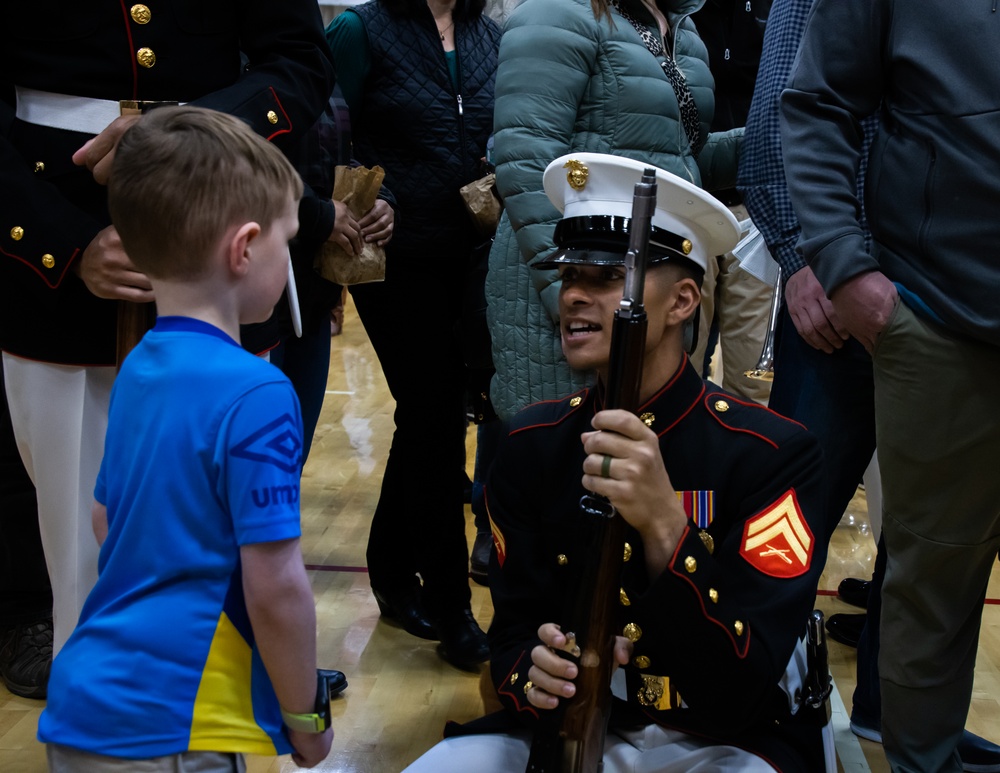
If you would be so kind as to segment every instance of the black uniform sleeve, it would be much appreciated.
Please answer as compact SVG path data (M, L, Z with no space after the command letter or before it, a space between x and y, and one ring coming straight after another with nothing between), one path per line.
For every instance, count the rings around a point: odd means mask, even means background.
M821 453L815 439L802 430L783 438L776 449L771 441L758 440L759 451L736 470L722 494L738 512L733 526L716 542L704 536L694 524L689 525L667 569L645 589L636 591L624 613L635 637L633 660L628 668L630 701L645 687L644 675L668 675L665 696L645 696L638 701L653 719L666 724L711 719L708 725L722 733L735 733L761 720L794 651L814 602L817 583L825 562L826 536L822 530Z
M323 32L322 20L317 3L306 0L254 0L240 5L242 11L238 21L240 48L249 60L245 73L235 84L197 99L194 104L233 114L248 122L257 132L288 152L320 116L332 92L334 80L332 60Z

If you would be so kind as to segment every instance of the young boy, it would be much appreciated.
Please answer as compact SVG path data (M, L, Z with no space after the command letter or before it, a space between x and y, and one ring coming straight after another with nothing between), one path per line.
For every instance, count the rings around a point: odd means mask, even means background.
M333 737L317 688L314 603L299 548L299 483L301 423L297 399L285 375L239 347L239 325L266 320L286 284L289 241L297 232L297 201L303 192L299 177L283 155L234 117L204 109L181 107L156 109L137 122L120 140L109 185L109 207L125 251L153 285L159 314L156 325L126 359L114 385L104 456L95 491L93 525L101 547L98 582L86 601L79 624L53 664L47 707L39 721L38 738L47 744L51 771L136 771L176 771L242 771L242 753L292 754L296 763L311 768L326 757Z

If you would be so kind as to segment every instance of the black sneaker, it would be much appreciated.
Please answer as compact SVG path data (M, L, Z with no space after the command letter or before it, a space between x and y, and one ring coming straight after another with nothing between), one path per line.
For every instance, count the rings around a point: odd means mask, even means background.
M47 684L52 662L53 628L51 617L33 623L19 625L4 629L0 634L0 676L10 692L21 697L36 699L45 699L47 695Z

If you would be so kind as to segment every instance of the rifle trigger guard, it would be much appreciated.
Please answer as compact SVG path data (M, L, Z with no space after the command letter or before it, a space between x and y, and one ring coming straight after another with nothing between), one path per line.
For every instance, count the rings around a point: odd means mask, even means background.
M598 517L613 518L617 512L613 505L605 498L590 494L586 494L580 498L579 505L582 511L588 515Z

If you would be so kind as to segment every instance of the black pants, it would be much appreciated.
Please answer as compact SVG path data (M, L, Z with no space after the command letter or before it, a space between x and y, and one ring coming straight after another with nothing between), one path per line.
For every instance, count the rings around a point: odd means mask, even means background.
M35 489L24 467L16 445L3 380L3 370L0 366L0 396L2 400L0 411L0 627L4 627L33 622L51 614L52 606L51 588L40 538Z
M353 286L351 292L360 317L378 357L395 404L395 428L378 503L372 522L367 552L371 586L378 591L415 583L418 571L424 582L424 601L429 613L438 615L469 608L471 600L463 496L465 453L465 368L458 337L462 287L464 280L463 259L451 262L438 255L421 258L390 256L385 282Z

